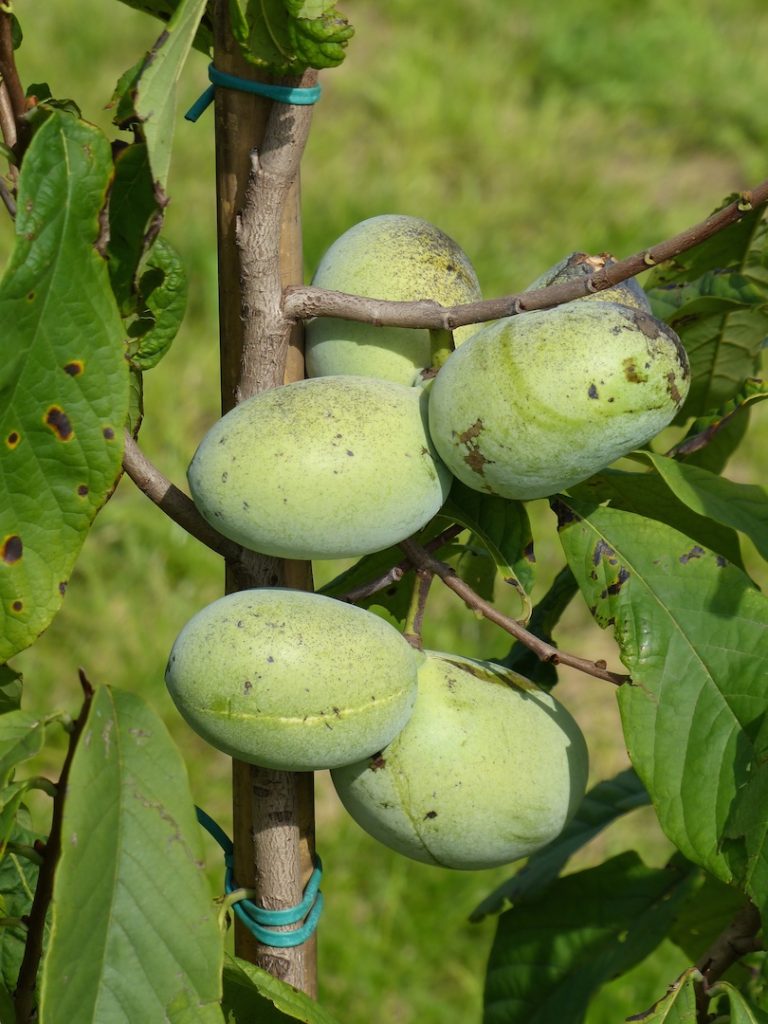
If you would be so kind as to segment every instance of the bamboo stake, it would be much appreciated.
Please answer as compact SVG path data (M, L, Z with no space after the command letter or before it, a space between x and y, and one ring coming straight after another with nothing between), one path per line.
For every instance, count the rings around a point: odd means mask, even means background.
M238 218L246 203L253 151L259 152L273 103L258 96L227 89L217 89L215 107L221 380L222 412L226 412L251 393L304 377L300 329L293 329L277 362L260 361L260 350L249 341L249 323L243 321L244 293L248 288L238 241ZM233 823L235 854L234 872L238 885L256 889L256 902L269 909L282 909L297 904L312 870L314 846L313 774L276 772L233 761ZM314 937L302 946L285 949L263 946L237 921L235 936L236 954L311 995L316 995L316 943ZM290 562L253 554L244 565L227 564L226 592L252 587L281 585L301 589L313 589L309 563ZM298 176L289 192L282 211L279 288L302 282L303 275ZM215 23L214 56L216 68L246 78L256 78L255 69L244 61L230 32L227 0L217 0ZM263 310L248 308L248 317L263 315ZM248 383L244 384L243 365L248 367Z

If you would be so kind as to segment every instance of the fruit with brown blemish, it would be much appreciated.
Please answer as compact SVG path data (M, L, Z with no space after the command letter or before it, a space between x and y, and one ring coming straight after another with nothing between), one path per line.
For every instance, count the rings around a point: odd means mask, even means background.
M583 480L652 438L671 422L687 395L690 381L688 358L678 336L666 325L645 311L619 303L575 301L547 310L524 313L486 325L451 355L430 386L429 429L439 455L454 475L475 490L514 499L531 499L551 495Z
M172 648L166 672L168 690L183 718L209 744L241 761L286 771L308 771L339 766L369 756L391 741L409 719L416 697L417 663L412 648L394 627L363 609L312 593L274 588L241 591L221 598L197 613L181 630Z
M571 280L582 280L591 276L596 272L610 266L616 262L609 254L592 255L575 252L548 269L524 290L533 291ZM648 313L653 311L645 292L634 276L612 287L587 294L577 301L609 301L627 305Z
M482 297L476 274L470 261L456 242L437 227L418 217L388 214L370 218L355 225L336 240L322 257L312 281L315 286L372 298L405 301L428 299L449 306L476 301ZM424 329L377 326L336 318L319 317L306 324L306 359L308 374L313 377L340 374L363 375L411 385L421 370L433 364L433 346L440 347L450 340ZM460 344L476 331L476 324L453 331L455 345Z
M343 805L361 827L384 844L409 857L429 864L460 869L479 869L507 863L529 855L556 838L574 814L584 794L588 768L587 747L578 725L562 705L519 674L490 663L432 651L423 653L418 675L418 697L411 719L393 741L376 755L333 771L332 778Z
M300 381L269 390L242 403L217 422L202 441L188 469L191 492L201 514L224 535L253 550L281 557L303 559L329 559L358 556L394 545L420 529L438 512L448 495L452 478L436 455L426 427L426 396L423 390L388 381L349 376L339 376Z

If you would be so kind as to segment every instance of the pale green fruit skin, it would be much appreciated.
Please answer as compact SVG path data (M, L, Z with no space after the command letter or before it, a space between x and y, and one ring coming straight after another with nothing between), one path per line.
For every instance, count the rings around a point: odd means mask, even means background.
M315 286L373 298L407 301L431 298L446 307L479 300L482 296L474 268L460 247L441 230L420 218L402 215L381 215L358 223L337 239L323 256L312 281ZM340 374L363 375L411 385L420 371L431 365L430 336L427 330L391 327L377 327L353 321L319 317L306 325L305 354L308 375L313 377ZM454 343L458 346L475 332L476 324L454 331Z
M561 282L586 277L603 266L609 266L616 261L606 256L595 257L582 253L572 253L546 271L527 287L525 291L537 290ZM652 313L652 307L644 291L635 278L630 278L613 287L587 295L576 301L609 301L627 305L648 313Z
M417 701L412 716L402 732L375 757L333 771L332 778L342 803L359 825L382 843L417 861L457 869L480 869L507 863L529 855L556 838L574 814L585 792L589 759L583 736L570 714L550 696L519 675L489 663L436 652L427 652L419 670Z
M447 498L452 478L437 458L426 428L426 396L421 389L362 377L336 376L303 381L266 391L240 404L216 423L203 440L188 469L189 486L198 509L222 534L257 552L294 559L328 559L358 556L383 549L415 533L431 519Z
M591 303L578 300L549 310L525 313L489 324L450 356L434 380L429 399L430 432L439 454L454 475L475 490L514 499L531 499L551 495L581 481L652 438L672 420L687 395L691 375L684 348L672 330L649 314L622 304L607 302Z
M347 764L378 750L402 729L411 714L416 697L417 664L412 649L395 628L370 612L316 594L271 588L241 591L219 599L196 614L181 631L172 648L166 672L167 687L184 720L209 744L237 759L265 767L289 771L311 771Z

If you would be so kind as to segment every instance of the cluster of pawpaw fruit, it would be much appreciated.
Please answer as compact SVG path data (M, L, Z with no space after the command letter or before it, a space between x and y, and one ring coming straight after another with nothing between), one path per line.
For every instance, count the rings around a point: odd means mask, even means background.
M322 317L307 324L307 378L246 400L212 426L193 457L187 478L198 510L225 536L263 554L302 559L354 558L395 544L423 528L445 503L454 477L478 491L511 499L540 498L568 488L651 438L672 420L687 394L689 372L685 352L673 331L653 317L642 290L633 282L550 310L526 313L455 332L451 347L430 331L380 327ZM412 648L395 628L371 612L315 594L272 588L228 595L199 612L180 632L170 656L165 680L181 714L210 744L241 760L284 771L330 770L342 803L362 827L390 847L418 860L455 868L481 868L525 857L557 836L575 811L587 784L587 750L579 728L561 704L516 673L486 662ZM373 298L408 300L429 298L449 307L482 297L471 262L452 239L420 218L380 215L357 225L336 241L321 260L313 284ZM531 289L590 272L590 257L575 254L547 272Z

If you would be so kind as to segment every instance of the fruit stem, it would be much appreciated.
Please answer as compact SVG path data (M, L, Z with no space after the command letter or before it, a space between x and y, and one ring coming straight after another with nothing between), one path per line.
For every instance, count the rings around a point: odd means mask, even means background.
M404 637L416 650L423 650L422 632L425 609L429 591L434 575L431 571L424 569L417 569L416 576L404 628Z

